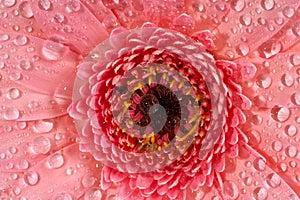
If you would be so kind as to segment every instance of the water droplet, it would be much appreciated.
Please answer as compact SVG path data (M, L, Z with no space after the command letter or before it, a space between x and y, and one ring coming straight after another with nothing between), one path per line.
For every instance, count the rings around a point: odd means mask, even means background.
M50 132L53 128L54 126L54 122L51 120L39 120L38 122L37 120L33 126L33 131L37 133L46 133Z
M65 46L61 44L50 40L46 40L44 43L42 50L42 53L46 59L50 60L54 60L55 61L60 59L68 52L68 48Z
M28 161L23 159L21 161L20 159L19 166L18 164L19 169L28 169L29 165Z
M26 1L23 1L19 6L19 11L21 15L25 18L29 18L33 17L33 11L32 11L30 3Z
M95 188L91 188L93 189L90 189L86 192L84 196L84 200L100 200L102 198L102 194L100 190Z
M222 184L224 184L223 186L224 194L231 199L236 199L239 195L239 190L237 186L234 182L230 181L226 181Z
M47 158L47 166L52 169L56 169L62 167L64 163L64 158L60 153L56 153L51 155Z
M254 168L259 171L261 171L265 170L266 166L266 164L264 160L260 158L256 158L253 163Z
M283 146L281 142L279 141L275 141L274 143L273 141L272 147L274 151L278 152L282 150Z
M33 68L32 67L31 62L30 62L27 60L21 60L20 63L20 65L19 65L21 69L25 70L29 70Z
M238 12L242 11L244 9L245 5L245 1L243 0L233 0L232 2L231 0L231 5L232 9Z
M262 56L266 58L269 58L277 54L281 51L282 47L282 44L279 42L281 41L271 40L267 42L265 42L262 46L261 45L259 49L261 56Z
M262 0L261 3L261 4L263 8L263 9L268 10L272 10L273 9L275 4L274 0Z
M293 146L288 146L285 151L287 156L288 156L292 158L296 156L298 152L297 147Z
M15 5L16 1L14 0L3 0L2 3L3 6L7 7L11 7Z
M288 120L291 114L289 109L285 107L278 106L274 106L271 111L271 117L275 120L280 122L284 122Z
M268 175L266 181L270 187L276 188L277 187L281 184L281 178L276 174L272 173Z
M49 10L52 8L52 4L50 0L39 0L38 5L40 9L48 11Z
M291 87L294 83L294 78L289 74L288 73L284 74L281 78L281 80L282 84L288 87Z
M70 176L74 174L75 170L73 167L70 167L66 169L66 175Z
M19 72L15 71L16 72L11 72L9 76L10 80L15 81L19 80L23 77L22 76Z
M26 184L32 186L37 184L39 180L39 176L37 172L33 171L27 171L29 172L25 172L24 175L24 180Z
M294 15L295 11L294 8L293 8L289 6L288 6L286 7L285 7L283 11L283 15L289 18L290 18Z
M71 194L64 192L60 192L62 193L58 193L54 196L53 200L73 200L73 198Z
M95 177L94 177L90 174L85 175L82 179L82 184L85 188L89 188L93 186L94 185L96 181Z
M54 21L57 23L65 23L66 22L66 18L65 15L64 15L60 13L56 13L54 17Z
M10 39L8 38L10 38L8 34L0 34L0 41L6 41Z
M300 104L300 92L298 92L294 93L291 97L291 99L292 103L299 106Z
M262 74L258 76L257 79L256 84L260 87L266 89L270 87L272 83L272 80L270 75L268 74Z
M261 187L256 188L253 192L253 196L255 199L256 200L266 200L268 196L268 193L266 189Z
M45 154L49 152L51 148L51 144L50 140L47 137L41 136L37 137L33 140L31 147L33 152L37 154Z
M20 117L20 113L18 109L16 108L11 107L11 108L6 109L5 113L4 114L4 119L9 120L15 120L19 118Z
M15 88L12 88L8 90L7 97L10 99L17 99L21 97L21 91L19 89Z
M240 17L240 22L242 25L249 26L251 24L252 20L251 16L249 14L245 14Z
M295 66L299 66L300 64L300 53L296 53L292 55L291 58L291 63Z
M238 47L237 52L241 55L245 56L249 53L250 49L248 45L243 43L243 44L238 45Z
M23 46L27 44L28 42L28 37L24 35L19 35L15 38L14 43L15 45L19 46Z
M297 36L300 36L300 21L298 22L296 22L292 28L293 33Z
M75 0L71 0L67 3L66 12L77 12L81 9L81 5L79 1Z
M18 123L17 121L16 127L20 130L24 130L27 126L27 122L23 122L19 121Z

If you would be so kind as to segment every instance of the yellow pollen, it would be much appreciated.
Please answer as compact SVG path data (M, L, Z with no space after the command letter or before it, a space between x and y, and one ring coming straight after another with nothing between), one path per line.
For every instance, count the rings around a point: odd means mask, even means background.
M180 89L184 86L184 82L180 82L179 86L177 87Z
M171 88L175 85L176 81L174 79L172 82L171 80L170 86Z

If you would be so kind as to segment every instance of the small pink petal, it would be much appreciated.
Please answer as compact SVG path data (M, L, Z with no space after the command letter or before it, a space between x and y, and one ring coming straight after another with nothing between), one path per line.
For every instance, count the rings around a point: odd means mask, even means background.
M153 180L153 178L151 174L139 174L137 177L136 183L137 187L137 188L142 189L146 189L152 184Z

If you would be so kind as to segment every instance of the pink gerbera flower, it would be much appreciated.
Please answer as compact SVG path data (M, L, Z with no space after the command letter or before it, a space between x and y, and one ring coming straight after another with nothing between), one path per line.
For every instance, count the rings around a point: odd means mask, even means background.
M61 0L1 0L0 5L0 121L0 199L179 199L257 199L300 199L299 141L300 115L300 2L296 0L285 1L277 0L250 1L246 0L163 0L159 1L145 0Z

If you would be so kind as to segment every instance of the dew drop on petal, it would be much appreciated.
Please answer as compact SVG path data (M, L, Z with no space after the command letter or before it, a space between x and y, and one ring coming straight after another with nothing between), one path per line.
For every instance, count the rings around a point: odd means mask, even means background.
M274 0L262 0L261 3L261 4L263 8L264 9L268 11L273 9L275 4Z
M38 5L40 9L47 11L51 9L52 5L51 1L49 0L39 0Z
M89 188L93 186L94 185L96 181L95 177L94 177L90 174L86 174L82 179L81 184L82 182L82 184L85 188Z
M100 200L102 198L102 194L100 190L95 188L91 188L93 189L90 189L86 192L84 196L84 200Z
M21 97L21 91L19 89L15 88L12 88L8 90L7 97L10 99L17 99Z
M262 88L266 89L270 87L272 83L272 79L270 75L268 74L262 74L258 76L256 82L257 85Z
M65 23L66 22L66 18L65 15L64 15L60 13L56 13L54 17L54 21L57 23Z
M33 11L32 11L30 3L27 1L23 1L19 6L19 11L21 15L25 18L29 18L33 17Z
M287 156L291 158L295 157L296 156L298 152L297 147L291 145L289 146L285 149L285 151Z
M297 53L291 56L291 63L295 66L299 66L300 64L300 53Z
M278 152L282 150L283 146L281 142L282 141L275 141L272 143L272 147L274 151Z
M10 39L8 38L10 38L8 34L0 34L0 41L6 41Z
M4 119L9 120L15 120L19 118L20 117L20 113L18 109L16 108L10 107L12 108L7 108L4 114Z
M261 171L265 170L266 166L266 165L265 161L261 158L256 158L253 163L254 168L259 171Z
M10 80L15 81L20 80L22 78L22 74L18 72L12 72L11 74L10 72L9 78Z
M277 174L273 173L272 173L268 175L266 181L269 186L273 188L274 188L278 187L281 183L281 179Z
M292 28L292 32L297 36L300 36L300 21L298 22L296 22Z
M21 161L20 159L19 166L18 164L19 169L28 169L29 165L28 161L23 159Z
M230 199L236 199L239 195L239 190L237 186L234 182L230 181L225 181L223 185L224 189L224 195L225 195Z
M259 187L255 189L252 194L255 200L266 200L268 197L268 193L266 189L261 187Z
M54 125L53 121L51 120L39 120L38 122L37 120L33 126L33 131L37 133L47 133L51 131L53 129Z
M243 0L233 0L232 2L231 0L231 5L232 9L238 12L242 11L244 9L245 5L245 1Z
M297 129L295 125L291 124L289 126L288 124L285 128L285 131L286 135L292 137L296 135L297 131Z
M70 13L71 12L77 12L81 9L81 5L79 1L77 0L70 0L67 4L66 8L66 12Z
M64 192L59 192L61 193L57 193L54 197L53 200L73 200L73 198L71 194Z
M39 180L39 174L37 172L33 171L27 171L29 172L25 172L24 175L24 180L27 185L33 186L37 184Z
M61 44L50 40L46 40L44 43L42 50L42 53L46 59L56 61L60 59L68 52L68 48Z
M284 74L281 78L281 80L282 84L288 87L291 87L294 83L294 78L288 73Z
M263 56L265 58L269 58L279 53L282 49L282 45L280 41L271 40L267 42L266 42L260 46L259 51L260 49L261 56Z
M21 60L19 65L21 69L25 70L29 70L32 69L32 65L30 61L26 60Z
M64 163L64 158L60 153L56 153L51 155L47 158L47 166L51 169L56 169L62 167Z
M297 93L292 94L291 99L292 103L298 106L300 106L300 92L295 92Z
M2 3L3 6L7 7L11 7L15 5L16 1L17 0L3 0Z
M271 117L276 121L280 122L284 122L288 120L291 114L289 109L285 107L278 106L274 106L271 110Z
M243 43L243 44L238 45L237 50L237 52L241 55L245 56L249 53L250 49L248 45Z
M249 14L245 14L240 17L240 22L241 24L246 26L250 26L250 25L252 21L252 19L250 15Z
M23 46L27 44L28 42L28 37L24 35L19 35L15 38L14 43L15 45L19 46Z
M40 137L35 138L32 143L32 151L37 154L45 154L49 152L51 148L51 143L49 139L48 138L43 136L38 136Z
M283 15L288 18L290 18L294 15L295 11L295 9L289 6L285 7L283 11Z

